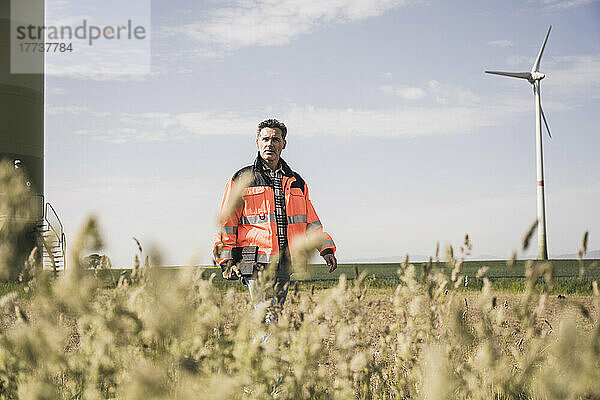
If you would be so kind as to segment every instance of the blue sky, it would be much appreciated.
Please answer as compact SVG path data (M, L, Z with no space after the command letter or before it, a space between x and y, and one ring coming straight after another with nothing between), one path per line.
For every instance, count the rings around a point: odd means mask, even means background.
M590 230L589 249L600 249L600 168L597 120L600 102L600 2L581 0L481 2L331 0L327 2L242 0L225 2L155 1L139 12L151 19L151 68L118 68L124 53L108 46L96 48L96 60L105 60L109 68L99 73L86 64L57 68L46 75L46 195L60 213L71 241L87 214L97 214L107 242L106 252L119 267L131 263L135 248L132 235L161 251L168 265L210 261L211 237L226 178L255 158L255 125L264 118L277 117L288 124L288 146L282 156L308 183L317 212L338 246L338 259L434 253L436 243L460 245L466 232L473 239L473 253L505 257L519 246L522 235L536 218L535 127L532 89L526 81L483 74L483 70L529 71L549 25L554 25L542 61L542 102L554 138L544 137L549 255L576 253L584 231ZM47 18L64 19L65 1L46 1Z

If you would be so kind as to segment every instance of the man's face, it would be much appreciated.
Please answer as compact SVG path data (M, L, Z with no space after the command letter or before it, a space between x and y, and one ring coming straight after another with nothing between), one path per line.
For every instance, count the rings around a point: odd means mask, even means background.
M279 159L282 151L286 145L285 139L283 139L281 130L277 128L262 128L259 134L256 141L260 156L270 165L273 163L275 167Z

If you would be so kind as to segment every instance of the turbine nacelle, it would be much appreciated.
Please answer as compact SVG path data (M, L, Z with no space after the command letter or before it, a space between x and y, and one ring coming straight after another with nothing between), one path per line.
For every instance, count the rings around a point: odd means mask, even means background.
M529 80L529 82L533 83L534 81L538 81L544 78L545 78L545 74L541 73L536 71L536 72L531 73Z

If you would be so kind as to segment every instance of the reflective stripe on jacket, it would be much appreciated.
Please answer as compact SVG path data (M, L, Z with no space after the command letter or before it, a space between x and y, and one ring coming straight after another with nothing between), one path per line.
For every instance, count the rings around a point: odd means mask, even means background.
M248 172L252 173L253 177L249 186L243 191L241 204L233 209L231 213L220 221L214 239L214 254L215 260L219 265L232 258L232 251L233 247L258 246L258 262L269 263L274 256L279 254L275 208L274 192L269 178L261 168L259 155L254 164L238 171L228 180L221 204L221 213L229 207L230 202L234 201L233 196L235 184L239 177ZM336 247L330 236L322 231L323 227L309 198L308 187L302 178L296 173L292 171L284 160L280 159L284 173L282 184L284 192L287 220L287 240L293 257L294 243L298 240L305 240L305 233L315 231L324 233L324 240L319 250L322 255L335 252Z

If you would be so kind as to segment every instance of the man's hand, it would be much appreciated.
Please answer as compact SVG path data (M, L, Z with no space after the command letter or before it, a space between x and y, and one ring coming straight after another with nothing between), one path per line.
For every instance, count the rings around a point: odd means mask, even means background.
M331 273L337 269L337 260L334 254L327 254L323 256L323 257L330 268L329 271L329 273Z
M233 264L233 263L229 261L227 262L226 262L224 267L222 267L222 275L224 279L229 280L236 280L240 278L241 274L237 265Z

